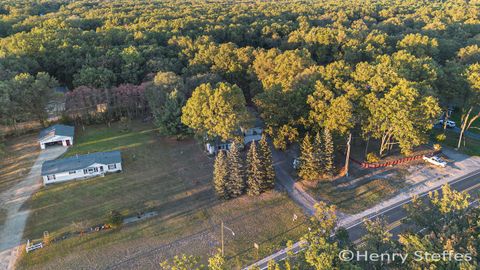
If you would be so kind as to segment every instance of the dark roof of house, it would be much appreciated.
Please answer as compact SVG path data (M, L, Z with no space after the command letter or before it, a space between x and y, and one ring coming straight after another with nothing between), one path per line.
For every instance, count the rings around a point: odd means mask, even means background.
M83 169L88 167L93 164L97 163L102 164L108 164L121 163L121 151L112 151L110 152L99 152L83 155L79 155L61 159L47 161L43 163L41 172L42 176L47 175L70 171Z
M41 131L38 138L41 140L42 139L48 136L53 132L53 136L57 135L62 136L74 137L74 127L72 126L64 125L60 124L56 124L54 125L49 127Z

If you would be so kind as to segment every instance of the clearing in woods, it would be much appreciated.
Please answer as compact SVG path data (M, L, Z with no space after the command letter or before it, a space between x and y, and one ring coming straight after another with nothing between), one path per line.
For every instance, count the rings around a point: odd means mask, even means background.
M106 214L111 210L117 210L127 217L140 212L157 211L159 215L147 221L125 226L120 229L65 240L21 257L18 269L47 269L53 267L69 268L80 264L87 268L106 268L116 266L122 268L135 268L136 264L143 269L156 269L161 261L178 253L197 254L210 254L220 247L218 225L222 219L237 233L234 237L227 236L226 254L230 265L242 265L254 261L256 256L261 256L285 244L288 239L297 240L306 228L302 211L283 194L272 191L257 197L243 197L226 202L216 199L211 182L213 160L205 155L200 145L191 139L183 141L160 137L152 125L133 121L127 129L122 123L115 123L110 127L99 125L86 127L85 132L78 127L75 145L67 151L66 156L98 151L122 150L124 172L87 180L71 182L49 186L40 190L25 205L31 212L24 235L25 239L40 239L44 231L49 231L52 237L75 231L104 222ZM262 246L257 254L253 249L254 241ZM300 217L295 221L291 220L294 214ZM237 259L236 254L243 254L241 260ZM175 245L169 246L175 240Z

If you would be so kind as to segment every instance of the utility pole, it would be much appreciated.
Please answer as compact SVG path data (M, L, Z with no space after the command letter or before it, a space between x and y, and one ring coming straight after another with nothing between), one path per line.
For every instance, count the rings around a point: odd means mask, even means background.
M222 257L224 257L224 229L225 229L229 230L232 234L232 236L235 236L235 232L231 229L224 225L223 219L221 222L221 249Z
M222 220L221 222L221 249L222 257L224 257L224 224Z
M350 131L349 136L347 142L347 149L345 165L346 177L350 176L349 175L349 163L351 147L352 134Z

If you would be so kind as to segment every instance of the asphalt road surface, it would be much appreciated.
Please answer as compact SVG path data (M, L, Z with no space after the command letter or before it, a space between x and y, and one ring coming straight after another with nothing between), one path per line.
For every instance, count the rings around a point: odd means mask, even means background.
M386 220L389 225L390 230L394 236L396 236L407 229L407 226L400 222L405 218L407 214L403 206L411 201L409 200L397 204L385 210L380 214L375 216L369 217L369 219L374 219L378 217ZM459 191L466 191L474 197L478 194L480 186L480 172L476 172L475 174L466 177L449 184L453 189ZM351 241L357 241L362 238L366 231L363 222L360 222L352 226L349 226L348 230ZM423 199L428 199L428 193L424 193L420 195ZM441 195L441 190L439 190L439 191Z

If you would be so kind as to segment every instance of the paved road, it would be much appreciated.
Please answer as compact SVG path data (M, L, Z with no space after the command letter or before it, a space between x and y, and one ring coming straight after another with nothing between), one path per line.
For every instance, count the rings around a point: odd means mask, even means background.
M385 219L389 225L393 234L396 235L406 230L406 225L402 224L400 221L406 217L406 212L402 206L410 202L410 200L399 203L385 210L378 214L369 217L369 219L373 219L379 217ZM455 182L450 183L451 188L456 190L469 192L471 195L478 194L478 190L480 189L480 171L475 172L475 173L464 178L461 178ZM356 241L360 239L366 232L362 221L359 222L348 227L349 234L351 241ZM423 198L427 198L428 192L420 195Z
M14 269L14 264L18 255L18 246L21 244L24 228L30 211L26 210L20 208L36 190L42 186L40 175L42 165L44 161L57 158L65 152L67 148L63 147L53 147L42 151L33 165L29 173L25 178L10 189L0 194L0 207L7 210L7 217L5 223L0 228L0 270L10 269Z
M377 213L366 218L373 219L379 217L384 218L388 223L392 233L396 236L407 228L400 221L407 216L403 206L411 201L411 198L400 202ZM453 190L454 189L460 191L465 191L471 194L477 193L480 188L480 170L479 170L458 179L449 183ZM359 220L358 222L354 223L346 228L352 241L359 241L364 234L365 236L365 229L363 220ZM281 261L287 257L286 249L284 249L256 263L260 269L267 269L269 260ZM297 242L292 247L292 252L295 253L301 251L301 243ZM428 191L419 195L422 198L426 198ZM438 190L441 188L436 188L433 190Z
M297 188L295 181L290 175L290 174L283 169L284 163L287 161L281 161L274 162L274 167L277 178L277 183L283 187L291 198L295 202L305 210L309 215L314 215L315 211L314 205L318 202L315 199L302 189Z
M295 180L288 171L292 166L292 161L286 156L288 156L285 152L281 151L273 150L273 159L274 167L276 175L276 183L280 185L288 194L291 199L298 205L309 215L313 215L315 212L315 205L319 202L314 198L307 192L303 188L300 184L295 181ZM348 216L344 213L337 210L337 217L341 218Z

